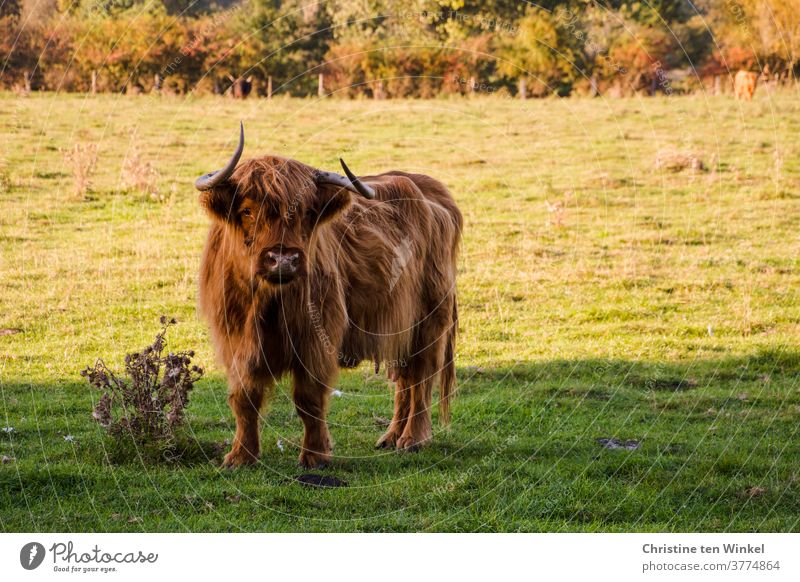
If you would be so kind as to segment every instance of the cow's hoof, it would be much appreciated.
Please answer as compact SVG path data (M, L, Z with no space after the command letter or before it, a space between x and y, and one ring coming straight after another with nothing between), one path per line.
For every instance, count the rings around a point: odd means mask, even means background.
M241 450L233 450L224 457L222 464L222 467L228 469L233 469L241 466L252 465L258 463L258 457L249 453L249 452Z
M395 448L399 436L396 432L388 431L377 440L375 447L376 449L389 448Z
M299 457L299 465L306 469L322 469L328 466L331 461L331 457L330 453L317 453L310 451L302 451Z
M420 450L424 444L428 443L430 439L424 440L416 440L413 436L409 435L404 435L397 440L396 447L398 450L406 452L416 452Z

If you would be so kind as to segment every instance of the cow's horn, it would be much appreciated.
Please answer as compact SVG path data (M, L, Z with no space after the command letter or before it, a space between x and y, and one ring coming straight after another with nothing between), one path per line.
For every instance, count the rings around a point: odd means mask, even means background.
M340 158L340 162L343 169L348 178L358 193L359 193L366 198L370 199L374 199L375 193L373 189L360 181L350 170L345 163L343 159Z
M225 166L221 169L217 171L202 175L195 182L195 187L202 192L213 188L229 178L235 169L240 158L243 152L244 144L244 136L243 123L240 122L240 131L239 142L236 151Z
M334 172L318 171L316 175L316 182L323 183L332 184L346 189L352 192L357 193L369 199L374 199L375 195L374 190L370 187L363 183L354 175L350 171L340 158L343 167L348 176L346 177Z

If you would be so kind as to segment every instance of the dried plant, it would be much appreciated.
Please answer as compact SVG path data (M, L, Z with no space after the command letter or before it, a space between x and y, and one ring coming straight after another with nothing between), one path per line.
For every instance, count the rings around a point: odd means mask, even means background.
M91 186L91 177L95 171L98 157L97 153L98 149L96 144L75 144L72 150L68 151L65 155L66 162L72 166L72 171L74 179L75 193L79 197L83 198L89 190Z
M0 194L5 193L11 192L13 185L12 179L5 160L0 159Z
M780 187L781 183L783 166L784 162L783 156L780 150L776 148L773 153L773 160L774 160L772 177L776 187Z
M159 195L158 186L160 175L157 169L148 161L144 159L135 142L126 156L122 166L122 179L126 188L140 192L156 200L163 201L164 197Z
M552 203L548 200L545 201L546 208L548 212L548 217L547 224L549 227L562 228L566 225L564 223L565 211L566 211L564 202L560 200Z
M155 446L158 450L168 449L174 444L176 432L184 420L184 414L193 385L203 375L203 370L190 362L195 353L191 351L163 354L166 344L166 331L177 321L162 316L160 321L163 327L153 343L140 352L129 353L125 358L125 369L128 379L122 379L109 369L101 359L92 367L81 372L91 385L103 392L92 414L94 419L118 440L128 437L137 445L145 449Z
M658 150L655 161L655 169L659 170L663 169L674 172L679 172L688 169L695 171L705 171L706 167L702 160L696 153L680 151L670 148Z

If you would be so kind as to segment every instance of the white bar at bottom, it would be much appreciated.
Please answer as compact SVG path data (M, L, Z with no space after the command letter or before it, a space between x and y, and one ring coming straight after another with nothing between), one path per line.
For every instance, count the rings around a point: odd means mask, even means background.
M199 575L204 580L257 574L268 580L299 580L352 581L483 580L549 580L566 576L592 580L764 580L800 580L800 534L41 534L0 534L0 580L97 579L123 581ZM27 570L22 562L35 562L43 546L46 555L35 569Z

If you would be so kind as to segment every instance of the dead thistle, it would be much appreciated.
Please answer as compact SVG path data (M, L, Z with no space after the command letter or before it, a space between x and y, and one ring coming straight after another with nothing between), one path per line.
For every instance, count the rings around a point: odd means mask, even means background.
M686 169L689 169L696 172L705 171L706 167L702 160L696 153L680 151L671 148L667 148L658 151L656 156L655 165L655 169L659 170L663 169L674 172L680 172Z
M191 351L163 354L166 343L165 335L169 327L177 321L163 316L160 321L163 327L156 337L154 342L141 351L128 354L125 358L125 369L128 379L121 379L100 360L92 367L81 372L91 385L103 392L92 414L94 419L118 440L129 436L137 446L147 449L154 446L160 452L172 447L177 429L183 424L185 410L193 384L203 375L203 370L190 362L195 353Z
M559 200L553 203L545 199L545 203L548 213L547 225L550 227L562 228L564 227L565 207L564 202Z
M773 153L773 161L774 159L772 177L777 189L781 186L782 177L782 173L784 161L782 154L778 148L776 148Z
M13 182L5 160L0 159L0 194L8 193L12 191L13 186Z
M76 144L65 155L65 161L71 165L74 181L74 194L80 198L84 198L91 186L91 177L94 173L96 169L98 157L98 149L96 144Z
M124 185L127 189L133 190L149 196L154 200L163 201L163 196L159 197L158 182L160 175L158 171L150 162L145 160L134 141L132 146L124 159L122 167L122 178Z

